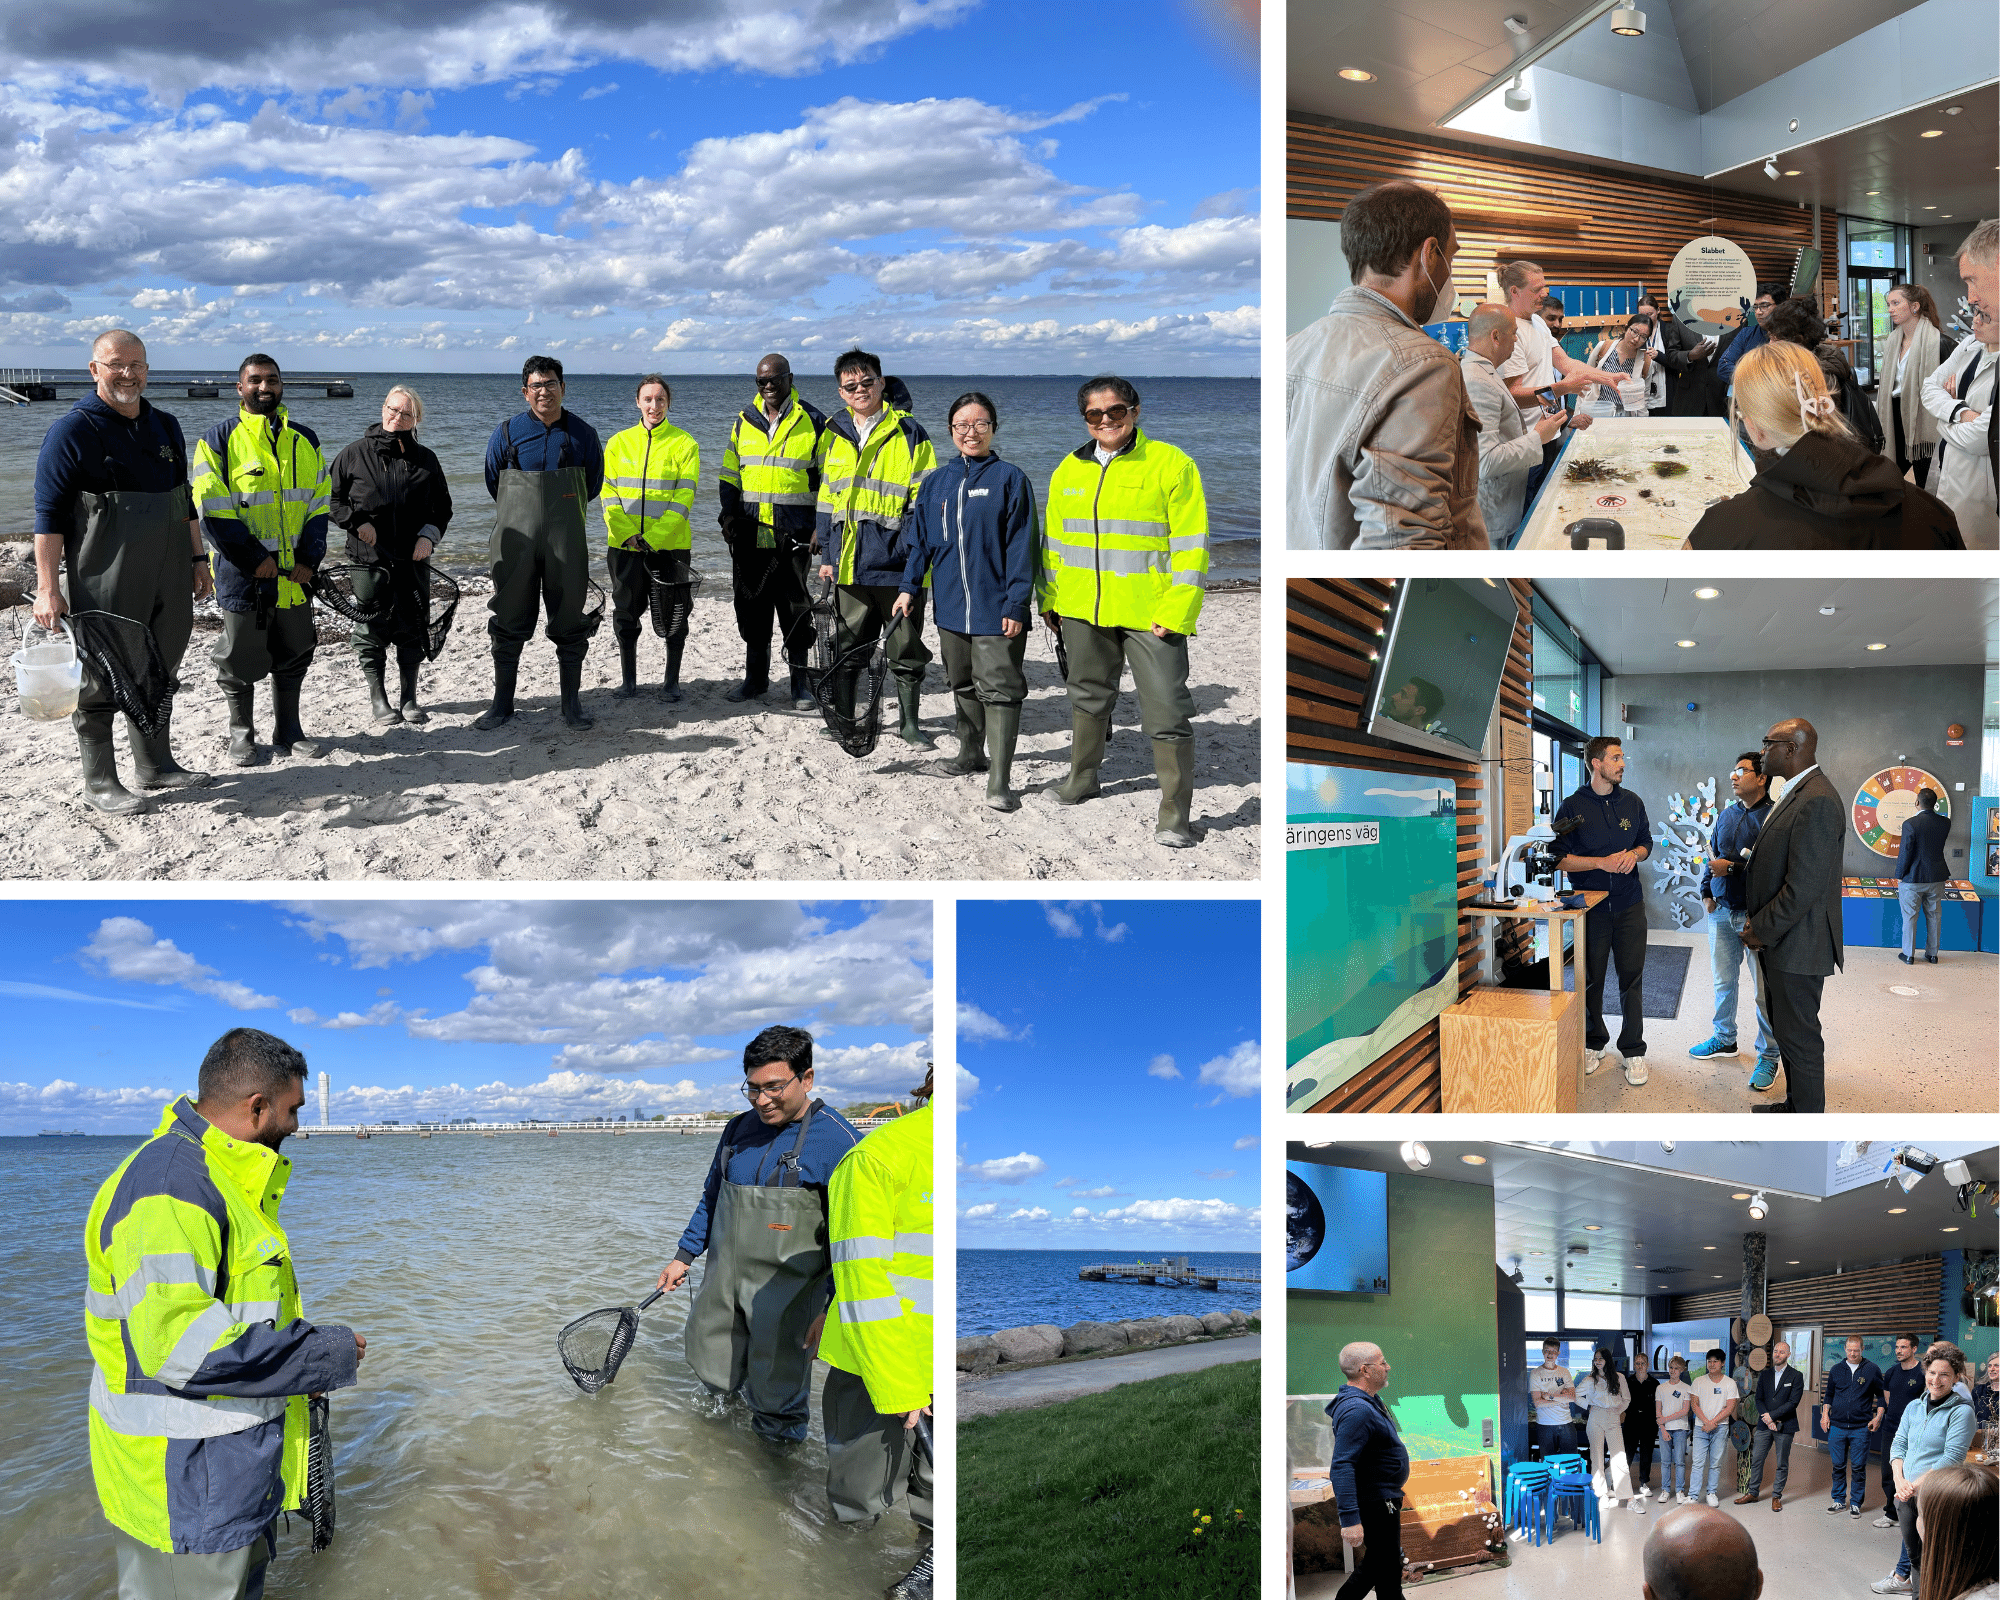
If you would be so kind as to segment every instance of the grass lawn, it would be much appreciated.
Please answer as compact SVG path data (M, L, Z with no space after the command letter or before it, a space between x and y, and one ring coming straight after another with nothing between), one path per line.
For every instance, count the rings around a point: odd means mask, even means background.
M1178 1600L1245 1600L1256 1595L1258 1580L1259 1389L1261 1362L1243 1361L1138 1382L1051 1406L965 1421L958 1428L958 1593L962 1600L1112 1600L1129 1595Z

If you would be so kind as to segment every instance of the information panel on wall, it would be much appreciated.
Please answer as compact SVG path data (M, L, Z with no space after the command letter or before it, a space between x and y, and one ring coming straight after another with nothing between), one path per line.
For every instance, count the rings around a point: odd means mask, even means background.
M1677 253L1669 267L1667 282L1668 310L1697 338L1720 336L1728 329L1751 319L1757 292L1756 272L1747 254L1730 240L1712 235L1692 240Z

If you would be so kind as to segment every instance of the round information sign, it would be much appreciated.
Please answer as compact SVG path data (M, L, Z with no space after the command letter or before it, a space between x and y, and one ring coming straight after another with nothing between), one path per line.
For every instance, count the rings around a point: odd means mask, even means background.
M1924 769L1911 766L1898 766L1880 770L1862 783L1855 795L1851 808L1853 825L1862 842L1874 853L1893 859L1899 854L1902 825L1917 809L1917 791L1927 787L1938 795L1938 815L1950 817L1949 786Z
M1667 274L1668 309L1696 338L1719 337L1724 331L1750 319L1757 290L1756 270L1744 250L1721 236L1707 236L1690 241L1675 255Z
M1772 1341L1773 1325L1770 1318L1765 1314L1760 1312L1752 1315L1748 1320L1747 1331L1750 1342L1755 1345L1767 1345Z

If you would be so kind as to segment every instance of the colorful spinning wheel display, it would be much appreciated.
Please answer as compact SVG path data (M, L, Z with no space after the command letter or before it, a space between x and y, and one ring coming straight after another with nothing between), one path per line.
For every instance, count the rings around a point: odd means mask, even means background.
M1938 795L1938 814L1950 816L1949 786L1929 772L1915 766L1896 766L1879 770L1860 785L1850 806L1854 828L1861 841L1873 852L1892 859L1898 855L1902 825L1917 809L1917 791L1928 786Z

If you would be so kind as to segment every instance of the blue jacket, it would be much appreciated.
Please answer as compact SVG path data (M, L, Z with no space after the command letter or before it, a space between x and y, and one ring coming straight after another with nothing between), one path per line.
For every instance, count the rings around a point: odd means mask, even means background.
M1910 1481L1938 1466L1957 1464L1965 1459L1974 1429L1974 1406L1955 1390L1947 1393L1942 1401L1931 1402L1927 1395L1907 1405L1890 1449L1890 1460L1902 1460L1904 1478Z
M1720 815L1711 834L1710 853L1712 857L1731 860L1737 869L1728 875L1706 875L1703 893L1733 910L1747 910L1745 851L1754 843L1772 804L1768 795L1754 807L1746 807L1740 800L1732 802Z
M1886 1403L1883 1375L1874 1363L1864 1358L1851 1374L1843 1353L1826 1373L1822 1393L1822 1404L1830 1408L1832 1427L1866 1427L1878 1407Z
M796 1123L771 1128L753 1110L740 1113L725 1126L696 1208L681 1239L675 1259L688 1263L704 1252L723 1177L722 1156L725 1148L735 1146L726 1174L729 1181L749 1187L776 1181L797 1134ZM862 1138L861 1133L836 1112L823 1105L814 1113L800 1157L798 1178L786 1182L823 1190L840 1158Z
M1718 374L1725 390L1732 384L1735 370L1742 357L1753 349L1770 342L1769 337L1762 325L1753 321L1734 337L1720 361Z
M1409 1457L1393 1418L1379 1398L1352 1384L1343 1385L1325 1409L1332 1422L1333 1442L1329 1477L1343 1527L1360 1523L1361 1498L1373 1500L1400 1498L1410 1470Z
M188 485L188 455L179 421L142 398L138 418L127 419L93 392L81 399L46 430L38 456L34 489L36 534L68 536L77 532L74 519L77 495L86 492L101 493L118 490L158 494Z
M485 460L485 479L490 495L496 498L501 467L509 466L526 471L546 471L572 467L582 467L587 481L587 499L597 499L602 489L604 466L602 443L590 424L564 409L554 428L547 428L526 410L497 426L490 438Z
M1912 883L1934 883L1949 880L1951 875L1943 855L1943 845L1950 828L1950 819L1936 812L1919 809L1906 820L1901 831L1896 876L1899 880Z
M1650 855L1653 839L1643 802L1620 784L1607 796L1598 796L1587 782L1564 801L1556 816L1557 823L1574 816L1580 825L1550 845L1552 854L1602 858L1627 849L1644 847ZM1609 894L1601 909L1615 911L1640 903L1641 888L1639 871L1617 875L1599 868L1569 873L1575 888L1605 890Z
M920 488L909 535L911 548L900 585L905 592L919 593L926 570L931 574L933 614L939 627L970 635L997 636L1006 617L1026 625L1030 619L1038 516L1032 480L1016 466L991 454L981 458L956 457L929 474Z

